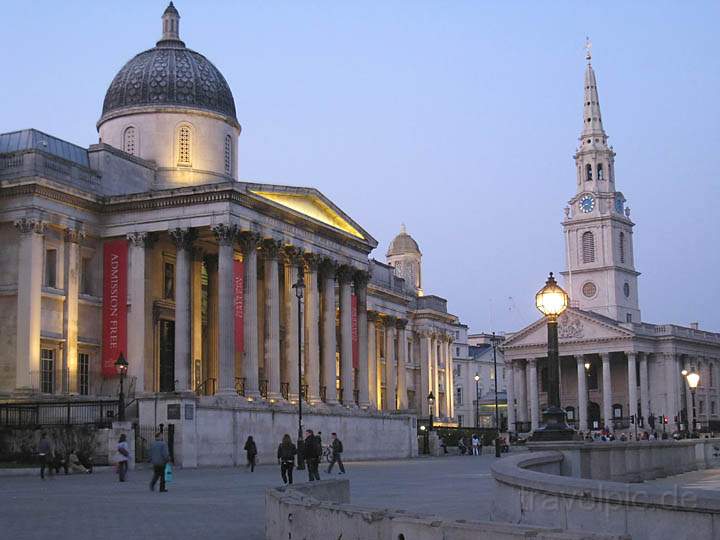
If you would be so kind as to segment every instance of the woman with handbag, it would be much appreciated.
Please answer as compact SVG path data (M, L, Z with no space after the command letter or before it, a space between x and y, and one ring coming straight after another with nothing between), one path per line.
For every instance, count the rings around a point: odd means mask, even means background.
M129 446L126 440L126 434L121 434L118 440L116 462L117 460L117 470L120 482L125 482L128 468L129 450Z

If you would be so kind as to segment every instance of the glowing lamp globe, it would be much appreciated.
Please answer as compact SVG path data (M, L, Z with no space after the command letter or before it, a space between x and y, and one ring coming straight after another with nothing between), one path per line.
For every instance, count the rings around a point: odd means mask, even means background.
M557 283L551 272L545 285L536 295L536 306L538 310L546 316L554 319L564 312L568 306L569 298L567 294Z
M693 370L689 373L686 376L689 387L693 390L697 388L699 382L699 378L700 378L699 374Z

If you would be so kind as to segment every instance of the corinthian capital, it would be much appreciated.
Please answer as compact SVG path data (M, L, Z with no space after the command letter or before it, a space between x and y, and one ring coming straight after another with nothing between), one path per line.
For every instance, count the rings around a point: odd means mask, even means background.
M197 238L197 230L190 228L175 228L177 229L170 230L169 233L176 245L177 249L191 249L193 241Z
M281 248L281 243L274 239L269 238L265 238L260 241L260 247L265 258L269 260L277 260L279 256Z
M219 244L224 246L233 245L235 241L237 234L237 226L230 224L226 224L221 223L212 227L213 234L214 233Z
M65 230L65 236L66 242L78 244L85 238L85 232L80 226L76 225L77 226L70 227Z
M23 217L13 223L21 234L30 234L28 233L44 234L47 223L39 219Z
M260 242L260 238L256 233L249 231L243 231L237 234L237 241L244 255L246 255L258 248Z

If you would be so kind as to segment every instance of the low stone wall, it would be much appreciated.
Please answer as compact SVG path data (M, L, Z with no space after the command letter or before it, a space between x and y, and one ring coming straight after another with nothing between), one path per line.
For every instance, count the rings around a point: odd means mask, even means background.
M240 399L225 401L212 397L194 398L170 397L159 399L139 399L140 421L141 425L175 424L174 450L176 463L184 467L241 465L245 463L244 443L250 434L257 445L259 463L275 463L277 448L284 434L289 434L295 443L297 436L297 408L286 404L250 403ZM343 443L345 460L361 459L385 459L415 457L418 453L416 416L406 414L387 414L340 407L303 407L303 426L323 433L323 444L330 443L330 432L336 432Z
M609 532L613 534L628 534L635 540L659 540L694 537L700 539L720 538L720 493L697 489L604 481L600 479L643 476L643 470L654 475L678 472L711 464L716 460L713 455L717 440L706 440L705 444L689 441L638 443L602 443L555 445L555 449L545 450L533 445L533 452L504 458L491 465L496 485L492 514L493 521L518 524ZM586 474L587 478L563 474Z
M620 535L598 535L552 529L486 522L455 521L397 510L375 510L350 505L349 480L330 480L271 489L266 492L266 540L338 539L349 540L476 540L511 540L531 538L537 540L620 540L628 537Z

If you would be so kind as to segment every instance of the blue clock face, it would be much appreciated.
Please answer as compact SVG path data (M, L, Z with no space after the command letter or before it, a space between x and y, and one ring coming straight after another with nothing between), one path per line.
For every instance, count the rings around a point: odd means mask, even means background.
M621 213L623 213L623 207L624 203L623 199L619 196L618 195L615 199L615 208L616 212Z
M590 195L584 195L580 200L580 208L583 213L589 213L594 209L595 205L595 199Z

